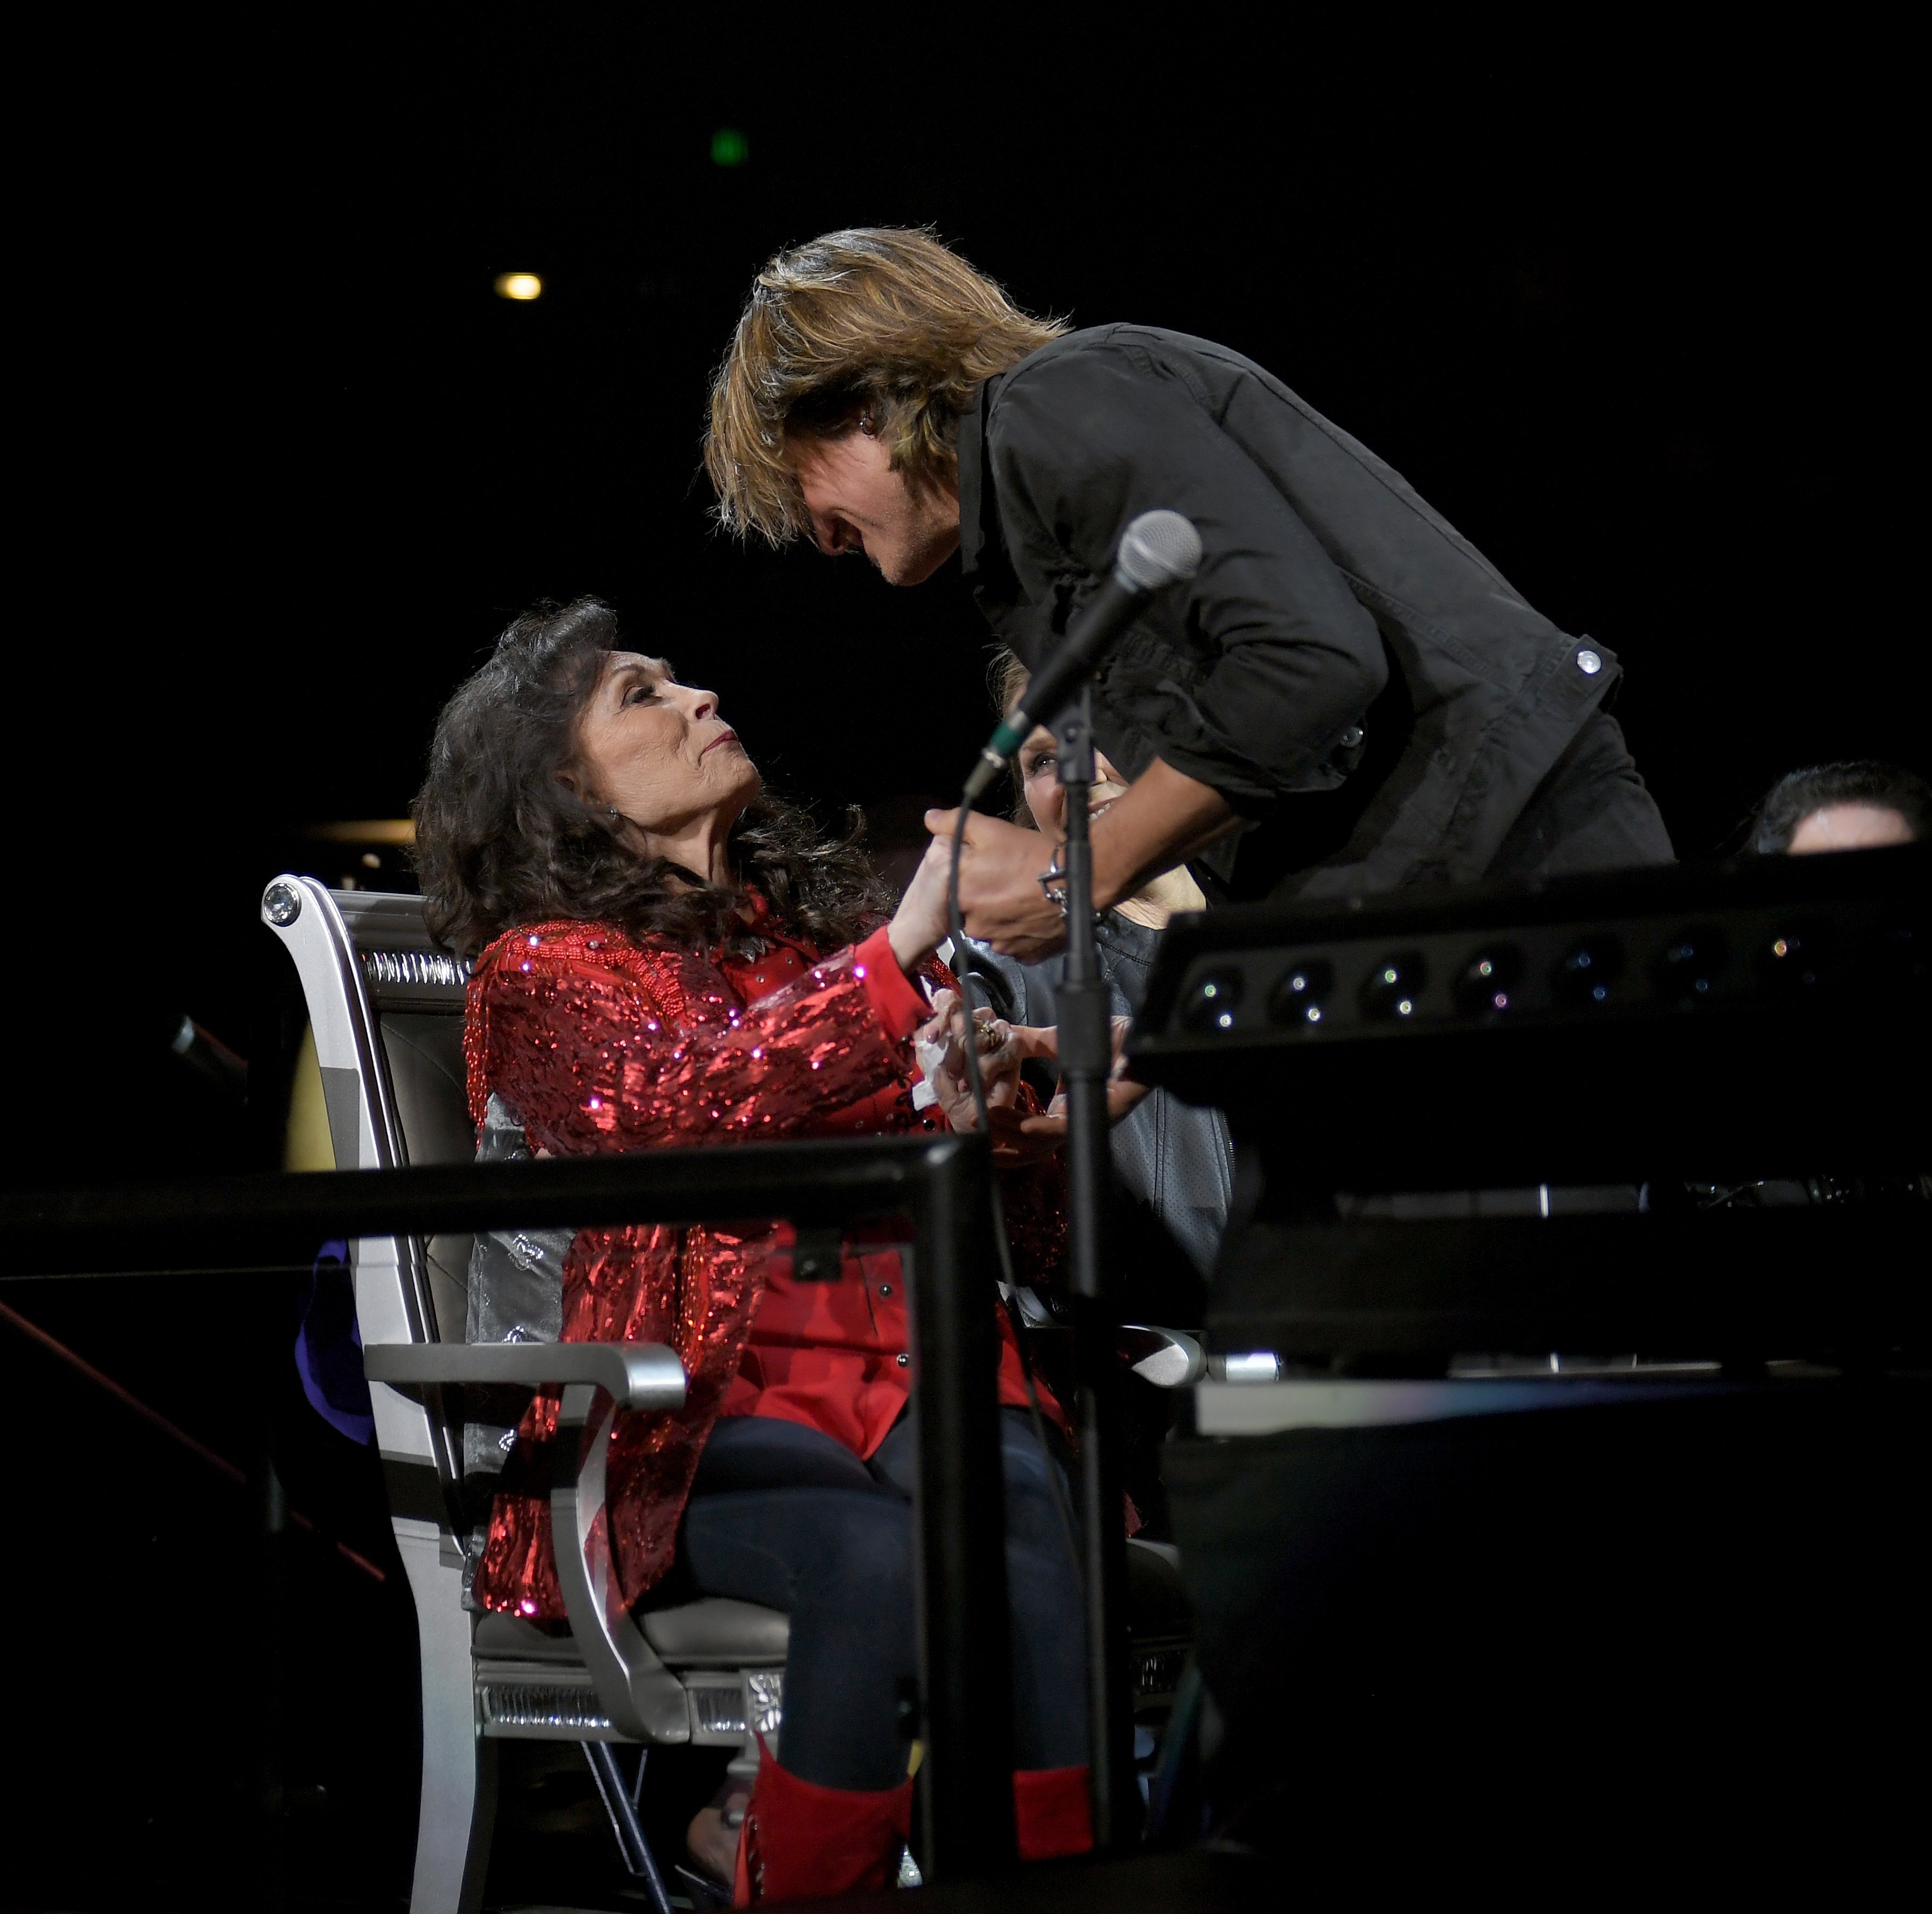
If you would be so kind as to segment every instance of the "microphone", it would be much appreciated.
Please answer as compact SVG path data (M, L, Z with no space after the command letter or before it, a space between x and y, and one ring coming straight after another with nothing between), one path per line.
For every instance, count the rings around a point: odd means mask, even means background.
M993 733L964 786L964 802L969 805L1006 770L1007 759L1037 724L1049 723L1096 668L1103 654L1157 590L1196 575L1203 551L1198 531L1186 517L1170 510L1154 510L1134 518L1121 536L1113 570L1074 627L1030 682L1018 706Z

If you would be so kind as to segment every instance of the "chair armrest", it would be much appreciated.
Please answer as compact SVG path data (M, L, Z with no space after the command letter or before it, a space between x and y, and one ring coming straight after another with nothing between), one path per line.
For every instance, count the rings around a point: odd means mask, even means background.
M550 1500L556 1566L571 1630L610 1724L621 1735L646 1742L681 1743L690 1738L688 1708L683 1686L653 1651L620 1599L604 1510L608 1445L620 1410L670 1411L685 1404L687 1378L676 1353L662 1345L634 1342L365 1345L364 1375L410 1395L431 1389L463 1392L472 1405L496 1396L542 1391L560 1396L557 1439L544 1445L551 1474Z
M686 1402L686 1377L676 1353L662 1345L629 1342L371 1344L363 1349L364 1375L411 1394L426 1388L506 1388L556 1392L572 1384L590 1384L602 1390L619 1407L635 1411L674 1411Z
M1171 1388L1189 1386L1199 1381L1208 1369L1208 1362L1198 1338L1185 1332L1153 1326L1130 1324L1120 1325L1118 1345L1121 1357L1133 1372L1157 1387Z

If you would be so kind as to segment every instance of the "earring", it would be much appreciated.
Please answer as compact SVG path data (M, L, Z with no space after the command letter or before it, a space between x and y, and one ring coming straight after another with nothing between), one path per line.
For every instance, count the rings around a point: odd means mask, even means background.
M608 817L614 824L618 820L620 814L617 808L614 806L607 806Z
M878 427L871 412L868 410L862 412L860 421L860 429L862 436L874 439L878 435Z

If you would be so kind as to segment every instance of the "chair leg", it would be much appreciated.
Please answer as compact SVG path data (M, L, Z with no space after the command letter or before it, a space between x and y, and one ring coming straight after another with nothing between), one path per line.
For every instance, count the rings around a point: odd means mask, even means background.
M644 1835L638 1810L649 1748L640 1748L638 1778L634 1788L626 1786L611 1744L587 1741L581 1744L607 1811L627 1870L643 1882L656 1914L674 1914L666 1886Z
M1176 1805L1198 1794L1199 1779L1198 1731L1205 1692L1202 1676L1193 1652L1190 1648L1185 1659L1150 1788L1145 1841L1156 1846L1174 1838ZM1196 1831L1187 1827L1179 1835L1183 1844L1190 1844Z
M410 1906L412 1914L475 1914L481 1905L496 1809L496 1744L477 1732L470 1616L463 1606L460 1558L434 1523L397 1516L392 1522L416 1606L421 1669L422 1761L418 1838Z

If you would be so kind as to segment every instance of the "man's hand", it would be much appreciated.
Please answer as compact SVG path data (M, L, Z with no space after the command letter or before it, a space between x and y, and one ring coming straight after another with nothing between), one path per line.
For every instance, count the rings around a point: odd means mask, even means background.
M1052 862L1054 846L1042 834L976 812L968 819L960 876L960 904L966 932L1002 953L1032 964L1056 954L1065 946L1065 920L1060 910L1044 896L1037 880ZM935 811L926 814L925 824L938 840L949 844L958 813Z
M1239 824L1232 806L1216 791L1157 760L1095 821L1092 832L1094 905L1104 910ZM967 933L1026 963L1038 962L1064 949L1066 924L1057 906L1046 898L1036 881L1051 862L1054 846L1042 835L976 813L969 818L961 874L961 904ZM926 826L939 837L950 837L956 812L927 812Z

